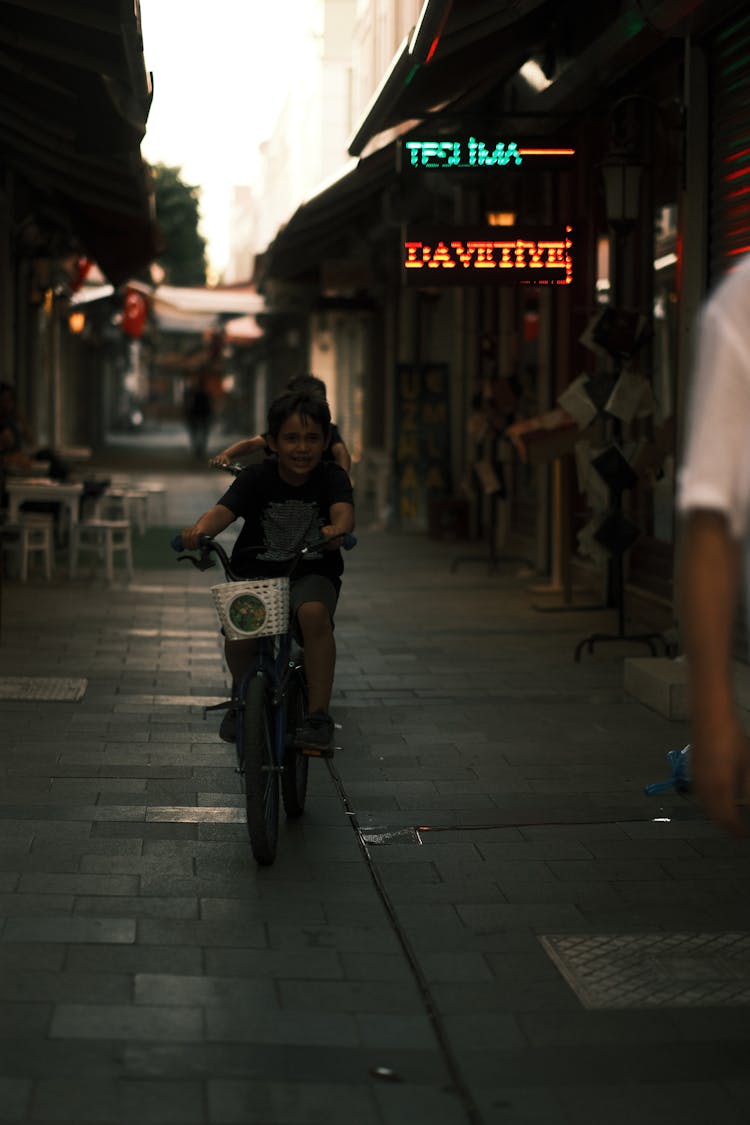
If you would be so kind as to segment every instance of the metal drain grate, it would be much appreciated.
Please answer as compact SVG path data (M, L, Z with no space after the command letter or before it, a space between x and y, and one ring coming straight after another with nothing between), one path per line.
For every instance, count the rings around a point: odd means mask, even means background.
M409 827L400 828L372 827L360 830L360 837L365 844L378 846L382 845L406 843L411 844L422 844L416 829Z
M30 677L0 677L0 700L27 701L55 701L76 702L82 700L87 687L88 679Z
M589 1009L613 1009L679 1007L730 1007L750 1005L750 934L743 932L718 933L663 933L612 935L540 935L540 942L585 1007Z

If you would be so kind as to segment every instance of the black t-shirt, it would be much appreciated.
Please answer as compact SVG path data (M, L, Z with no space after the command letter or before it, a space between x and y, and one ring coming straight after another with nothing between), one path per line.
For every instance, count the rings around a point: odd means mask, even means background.
M330 507L338 502L353 503L353 490L347 473L335 463L321 461L301 486L290 485L280 477L276 458L244 468L218 502L245 520L232 552L233 569L238 573L250 576L274 576L286 573L289 566L288 553L307 543L320 539L320 528L331 523ZM304 556L295 570L295 576L311 573L320 574L336 581L343 571L343 560L340 551L321 550ZM262 549L254 555L246 549L262 545Z

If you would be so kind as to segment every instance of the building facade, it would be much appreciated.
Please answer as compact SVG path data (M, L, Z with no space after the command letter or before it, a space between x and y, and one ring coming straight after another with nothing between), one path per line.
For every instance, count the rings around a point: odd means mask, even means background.
M339 174L299 206L275 233L259 262L259 282L298 348L296 363L321 367L360 461L359 489L377 495L384 520L433 534L478 536L492 557L526 557L564 602L578 582L599 589L612 605L624 599L629 611L662 627L673 619L674 484L697 311L707 291L750 245L747 172L749 24L746 3L616 1L578 4L559 20L559 5L541 1L488 5L429 0L421 5L358 3L352 43L354 124Z
M88 440L91 421L102 404L101 372L69 328L70 299L95 261L113 286L143 271L160 251L150 177L139 152L152 97L150 77L145 67L138 2L124 6L117 0L107 0L86 9L63 1L53 7L0 2L0 24L12 35L13 50L6 52L0 65L0 85L7 110L0 131L0 379L14 386L20 409L31 422L37 444L59 447ZM110 326L101 324L102 344Z

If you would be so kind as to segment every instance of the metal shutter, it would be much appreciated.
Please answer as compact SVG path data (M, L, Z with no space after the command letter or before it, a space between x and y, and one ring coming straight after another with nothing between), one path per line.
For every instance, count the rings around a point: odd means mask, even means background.
M741 255L750 251L750 13L743 4L744 11L714 36L709 48L711 95L711 184L710 205L709 284L713 285L729 270Z

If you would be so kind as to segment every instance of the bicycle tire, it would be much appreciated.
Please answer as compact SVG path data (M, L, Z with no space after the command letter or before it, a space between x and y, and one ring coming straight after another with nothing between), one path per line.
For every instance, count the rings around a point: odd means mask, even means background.
M279 782L272 742L273 718L264 679L260 676L253 676L249 682L245 698L243 720L244 745L243 752L243 769L247 824L252 853L258 865L271 865L276 857L279 822Z
M299 669L293 672L289 680L286 699L287 715L287 724L281 788L285 812L288 818L300 817L304 811L308 782L309 758L299 753L293 744L294 735L298 726L302 724L306 711L306 685L303 672Z

